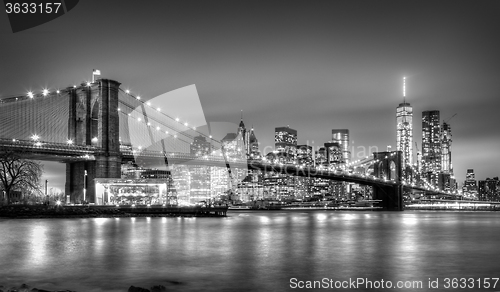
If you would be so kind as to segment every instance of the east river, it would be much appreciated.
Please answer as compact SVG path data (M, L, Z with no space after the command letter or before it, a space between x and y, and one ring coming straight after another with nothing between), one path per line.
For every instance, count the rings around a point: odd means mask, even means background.
M6 287L25 283L31 286L46 289L68 289L80 292L115 291L126 291L131 285L149 288L155 285L163 285L170 291L297 291L314 283L323 285L321 291L336 290L353 290L352 281L372 281L372 286L356 286L357 291L500 291L500 284L489 278L500 278L500 212L420 212L414 211L392 212L292 211L230 211L227 218L100 218L78 219L0 219L0 285ZM392 289L380 287L382 280L393 285ZM490 283L490 289L483 289L486 282ZM439 288L428 287L436 283ZM393 289L399 284L402 289ZM447 280L450 287L445 289Z

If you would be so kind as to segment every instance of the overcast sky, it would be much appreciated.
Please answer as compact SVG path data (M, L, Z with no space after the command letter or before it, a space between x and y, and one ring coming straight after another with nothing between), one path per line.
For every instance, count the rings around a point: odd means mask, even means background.
M142 96L151 97L192 84L196 85L207 121L239 123L241 109L247 127L254 126L257 137L263 146L274 144L274 127L289 125L298 131L299 144L321 144L331 139L331 129L347 127L356 154L360 146L375 146L384 151L389 144L396 148L396 107L402 100L402 77L406 76L407 100L414 108L414 140L421 146L421 111L426 110L440 110L442 120L457 114L450 122L453 136L452 160L457 178L462 182L467 168L474 168L478 179L500 175L500 114L500 16L500 1L190 1L162 1L84 0L64 16L36 28L12 34L6 13L0 12L0 96L23 93L30 89L66 87L89 79L93 68L101 70L104 77L116 80ZM46 164L46 176L55 186L64 189L64 165Z

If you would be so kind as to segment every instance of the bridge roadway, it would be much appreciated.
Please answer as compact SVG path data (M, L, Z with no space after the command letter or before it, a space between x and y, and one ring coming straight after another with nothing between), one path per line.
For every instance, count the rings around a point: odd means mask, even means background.
M65 162L80 161L91 161L95 160L95 155L100 153L99 147L63 143L59 143L28 140L18 140L4 139L0 138L0 151L15 151L30 159ZM244 168L259 170L266 172L274 172L306 177L314 177L332 180L349 182L371 186L397 186L398 182L382 179L368 175L354 173L350 174L342 171L335 171L313 167L305 167L293 165L284 165L264 162L256 160L229 159L230 166L234 168ZM161 159L163 161L166 157L169 164L194 165L200 165L226 167L226 162L222 156L205 156L197 157L193 156L188 153L176 152L167 153L166 155L160 152L132 150L129 146L121 146L122 161L134 161L137 156L145 158ZM429 195L450 195L450 194L421 187L405 184L403 184L403 189L412 192L419 191Z

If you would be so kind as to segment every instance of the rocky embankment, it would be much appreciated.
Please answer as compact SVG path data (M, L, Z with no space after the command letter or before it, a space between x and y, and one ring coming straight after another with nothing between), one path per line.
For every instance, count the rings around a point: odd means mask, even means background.
M98 217L124 217L131 215L115 208L83 208L61 207L31 206L4 206L0 208L0 217L15 218L75 218Z
M13 287L7 288L5 287L0 285L0 292L75 292L77 291L65 290L46 290L35 288L33 288L25 284L20 285L22 286L17 287ZM128 290L124 290L124 292L165 292L167 291L165 287L161 285L157 285L159 286L154 286L149 289L144 288L140 287L130 286Z
M185 207L169 206L165 207L159 206L139 206L135 207L125 206L116 207L112 206L56 206L34 205L9 205L0 207L0 218L73 218L112 217L225 217L227 212L227 207L220 206L207 208L198 206L192 207Z

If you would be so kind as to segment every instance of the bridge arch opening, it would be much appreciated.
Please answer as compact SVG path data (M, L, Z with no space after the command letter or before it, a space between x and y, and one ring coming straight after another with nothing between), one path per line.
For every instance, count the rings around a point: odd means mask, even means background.
M391 180L395 180L397 178L396 169L396 165L394 161L390 161L389 168L390 171L388 179Z
M94 140L94 138L98 138L98 120L100 108L100 103L97 99L92 106L91 112L90 123L90 134L91 144L94 145L97 141Z

